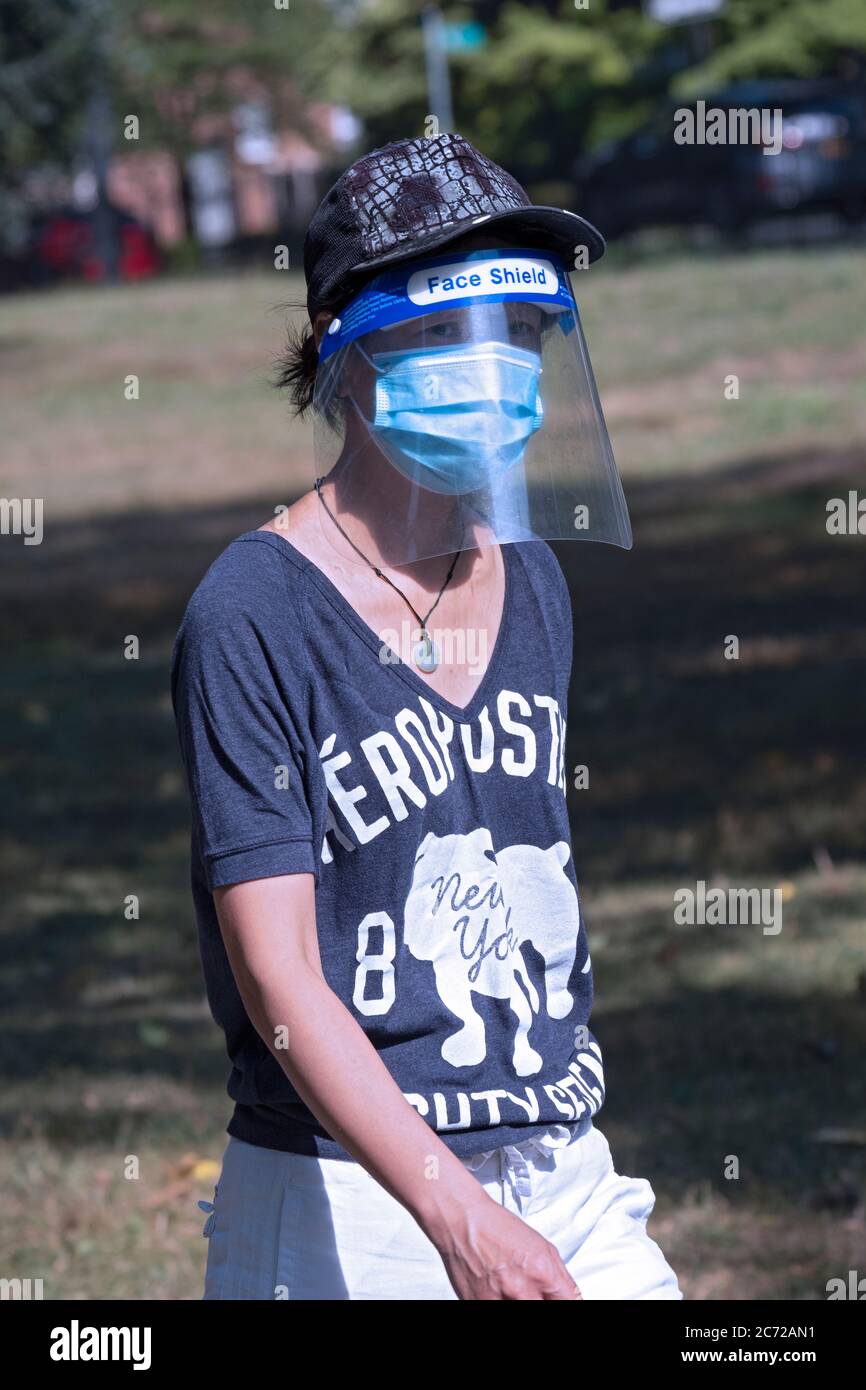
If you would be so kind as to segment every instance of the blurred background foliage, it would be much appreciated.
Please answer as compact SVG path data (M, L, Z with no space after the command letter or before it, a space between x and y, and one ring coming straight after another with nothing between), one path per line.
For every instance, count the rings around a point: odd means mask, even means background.
M193 115L229 109L235 101L237 70L248 68L267 91L275 113L316 137L305 116L310 102L333 101L348 105L364 126L367 148L423 131L428 116L420 0L293 0L291 26L274 3L241 7L233 0L79 0L2 0L0 7L0 180L8 193L34 159L71 157L80 138L85 97L94 84L107 83L117 110L136 112L141 121L141 147L171 148L180 158L189 150ZM524 182L554 179L579 153L637 127L668 93L688 95L748 77L836 75L849 79L863 70L857 55L866 52L866 5L857 0L730 0L710 26L672 28L653 22L635 0L595 0L578 9L574 0L482 0L442 8L447 21L483 24L486 42L451 58L456 127Z

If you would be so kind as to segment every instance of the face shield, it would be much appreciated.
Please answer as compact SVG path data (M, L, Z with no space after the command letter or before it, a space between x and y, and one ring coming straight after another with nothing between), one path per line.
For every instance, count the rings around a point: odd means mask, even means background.
M632 547L628 514L598 397L567 264L552 252L505 248L435 256L406 262L371 281L329 326L320 344L314 401L314 465L326 504L348 539L362 551L372 535L386 563L393 566L474 547L535 539L588 539ZM319 518L330 543L340 546L337 528L323 506Z

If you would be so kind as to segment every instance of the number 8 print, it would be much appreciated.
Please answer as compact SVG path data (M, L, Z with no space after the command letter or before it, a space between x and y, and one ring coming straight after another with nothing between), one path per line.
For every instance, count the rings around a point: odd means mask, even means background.
M358 1012L368 1016L379 1016L388 1012L395 1000L395 977L393 964L396 952L396 934L393 922L387 912L369 912L359 925L358 932L357 967L353 997L353 1003ZM364 998L368 973L382 972L381 998ZM371 926L381 928L383 938L381 951L373 954L368 951Z

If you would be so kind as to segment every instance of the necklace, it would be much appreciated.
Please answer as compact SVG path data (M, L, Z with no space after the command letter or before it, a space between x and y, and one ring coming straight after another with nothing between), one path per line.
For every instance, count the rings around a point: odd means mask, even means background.
M412 658L417 667L428 674L437 669L440 663L441 655L427 628L427 622L438 604L446 587L451 579L459 556L463 552L457 551L435 601L424 618L419 614L405 594L376 566L364 555L347 534L325 501L321 491L322 478L317 478L314 483L320 501L335 524L352 547L376 574L393 588L403 599L412 611L420 626L420 640L412 646Z

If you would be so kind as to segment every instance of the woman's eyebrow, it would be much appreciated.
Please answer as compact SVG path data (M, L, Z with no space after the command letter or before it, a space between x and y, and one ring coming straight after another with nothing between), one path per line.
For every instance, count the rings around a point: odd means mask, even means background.
M538 322L541 322L544 312L540 306L527 301L516 301L507 304L507 312L509 316L527 314Z

